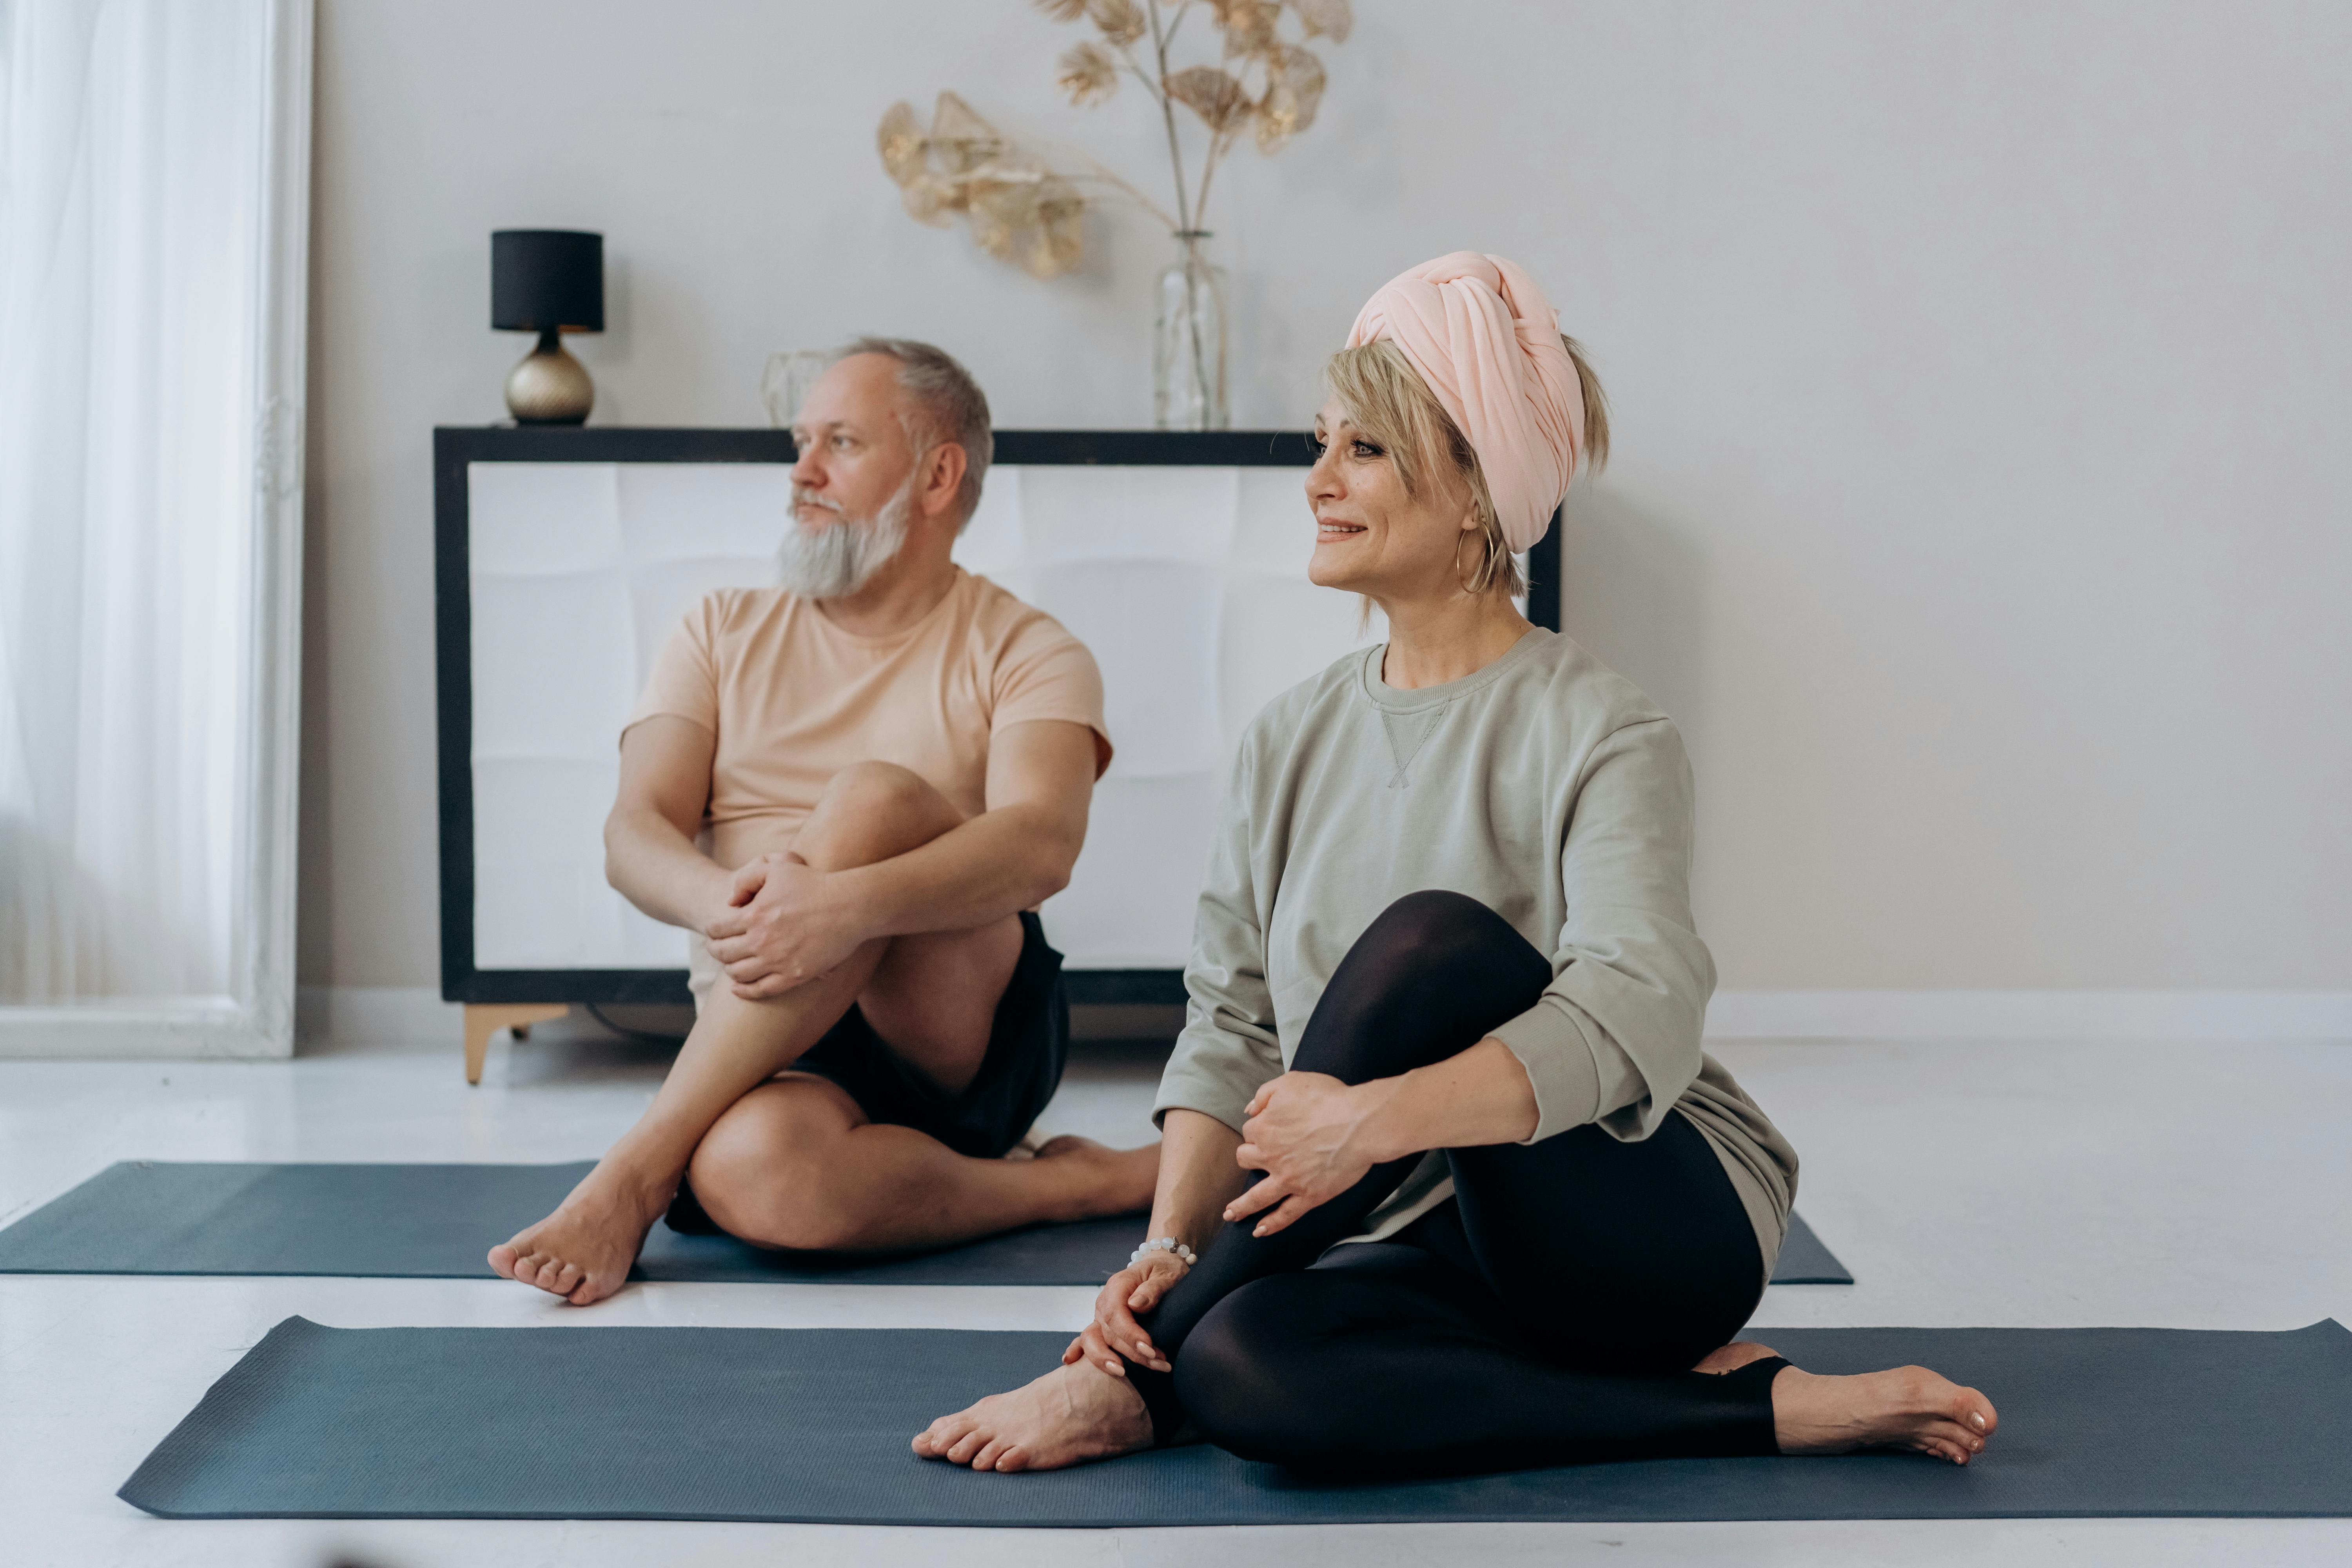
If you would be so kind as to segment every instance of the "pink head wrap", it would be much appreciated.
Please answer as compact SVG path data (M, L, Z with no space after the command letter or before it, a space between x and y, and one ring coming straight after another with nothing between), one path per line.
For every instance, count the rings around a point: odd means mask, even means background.
M1524 552L1542 537L1579 465L1584 448L1583 396L1576 369L1560 341L1556 312L1525 270L1503 258L1459 250L1405 272L1380 289L1362 308L1349 336L1349 348L1383 339L1394 342L1467 438L1484 473L1503 534L1513 552Z

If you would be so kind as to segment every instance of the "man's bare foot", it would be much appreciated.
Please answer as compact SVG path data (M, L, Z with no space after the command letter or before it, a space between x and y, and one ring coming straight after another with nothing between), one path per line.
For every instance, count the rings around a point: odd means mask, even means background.
M1060 1135L1048 1140L1035 1149L1034 1159L1039 1162L1064 1162L1086 1178L1080 1182L1071 1219L1108 1217L1150 1209L1155 1194L1160 1155L1159 1143L1131 1150L1114 1150L1095 1141L1075 1135Z
M1962 1465L1981 1451L1999 1424L1993 1406L1978 1390L1957 1385L1930 1370L1914 1365L1853 1376L1818 1375L1790 1366L1777 1373L1772 1387L1776 1437L1780 1452L1790 1455L1835 1454L1866 1447L1905 1447Z
M1139 1395L1129 1382L1083 1363L1058 1367L1019 1389L986 1397L963 1411L940 1418L911 1440L917 1455L1000 1472L1056 1468L1138 1451L1152 1444L1151 1425Z
M1754 1342L1733 1342L1713 1352L1693 1367L1692 1371L1711 1374L1724 1374L1759 1360L1777 1355L1777 1352L1767 1346Z
M667 1205L667 1194L659 1194L602 1163L581 1182L551 1215L488 1251L488 1261L496 1273L562 1297L574 1305L584 1306L610 1296L622 1287L652 1224Z

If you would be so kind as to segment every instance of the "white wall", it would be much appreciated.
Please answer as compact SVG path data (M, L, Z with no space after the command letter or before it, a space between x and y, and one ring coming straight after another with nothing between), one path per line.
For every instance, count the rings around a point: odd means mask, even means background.
M1616 407L1617 465L1570 505L1568 623L1681 720L1701 782L1700 917L1728 988L2352 987L2352 482L2341 456L2352 420L2350 9L2336 4L1707 4L1362 0L1319 125L1277 160L1239 155L1211 216L1238 292L1237 423L1295 426L1312 410L1314 371L1370 289L1404 266L1465 246L1527 264L1591 351ZM609 331L573 343L598 380L597 423L755 424L764 355L870 330L933 338L967 359L1007 426L1148 425L1147 280L1166 245L1138 220L1097 218L1084 273L1044 286L903 216L872 149L882 108L951 87L1010 131L1083 142L1148 183L1159 166L1136 101L1083 112L1058 104L1050 61L1075 37L1013 0L844 5L320 0L302 887L306 984L427 985L437 977L429 426L499 418L501 377L525 341L487 330L487 235L494 226L584 226L607 235Z

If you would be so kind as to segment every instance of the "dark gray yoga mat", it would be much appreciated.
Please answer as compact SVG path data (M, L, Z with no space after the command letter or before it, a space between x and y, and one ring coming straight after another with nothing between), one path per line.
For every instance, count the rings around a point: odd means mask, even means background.
M2295 1517L2352 1514L2352 1334L2332 1321L2287 1333L2148 1330L1782 1330L1764 1337L1803 1366L1849 1373L1918 1361L1984 1391L2001 1412L2000 1430L1984 1456L1965 1468L1912 1455L1642 1461L1406 1483L1338 1484L1189 1446L1049 1474L988 1476L913 1457L908 1439L930 1419L1055 1364L1067 1334L911 1330L557 1329L328 1329L297 1317L281 1322L219 1382L123 1485L121 1498L163 1517L656 1519L953 1526L1114 1526L1496 1521L1562 1521L2122 1516Z
M117 1163L0 1232L0 1273L141 1274L446 1278L488 1277L487 1250L551 1211L590 1164L259 1163L127 1162ZM949 1285L1094 1285L1123 1265L1142 1236L1143 1219L1135 1217L1032 1228L930 1254L891 1258L762 1251L725 1237L687 1236L656 1225L632 1278L658 1281ZM1774 1275L1774 1283L1852 1283L1852 1278L1798 1217Z

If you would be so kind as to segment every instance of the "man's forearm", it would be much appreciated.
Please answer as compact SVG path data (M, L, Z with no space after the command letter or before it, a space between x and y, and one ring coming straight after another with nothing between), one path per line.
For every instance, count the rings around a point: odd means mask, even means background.
M1066 886L1078 847L1048 812L1017 804L978 816L914 850L879 862L832 873L832 889L845 901L866 937L973 929L1036 905Z
M607 880L637 908L656 920L700 932L714 911L726 905L730 889L730 874L699 851L694 842L656 811L616 812L605 827Z

